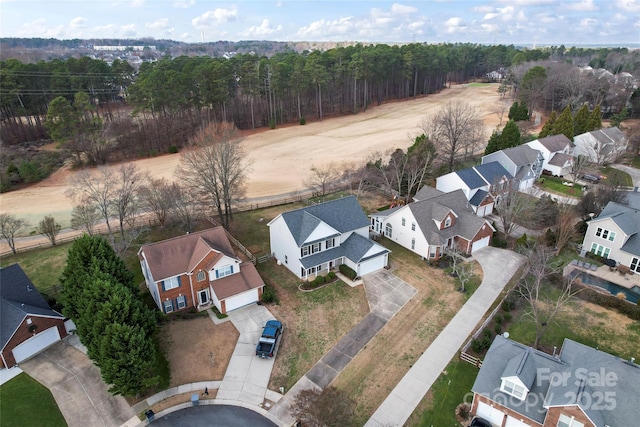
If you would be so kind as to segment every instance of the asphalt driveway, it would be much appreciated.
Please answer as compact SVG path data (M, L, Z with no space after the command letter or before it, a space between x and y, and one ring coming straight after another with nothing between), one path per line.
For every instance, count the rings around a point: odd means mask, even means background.
M86 355L65 341L61 341L25 362L19 364L22 370L48 388L52 393L69 427L103 426L110 427L118 427L136 415L122 396L113 396L107 391L108 387L102 380L99 370Z

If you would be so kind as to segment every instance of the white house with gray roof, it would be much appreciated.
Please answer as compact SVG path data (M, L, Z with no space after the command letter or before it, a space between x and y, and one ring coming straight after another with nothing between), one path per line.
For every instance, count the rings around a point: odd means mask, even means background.
M401 206L371 214L371 227L374 232L381 234L426 259L439 259L443 254L445 249L454 247L466 254L470 254L477 250L490 244L491 237L495 230L488 221L476 215L467 200L462 190L445 193L434 188L425 186L416 195L420 200Z
M360 276L379 270L387 265L389 250L369 238L369 220L353 195L280 214L269 223L271 252L275 259L290 270L301 279L311 278L344 264L348 265Z
M640 407L640 366L632 360L628 361L566 338L561 349L553 356L498 335L487 352L472 389L474 394L471 413L489 421L493 426L518 427L609 427L638 425L638 411Z
M513 183L514 178L499 162L488 162L488 163L475 166L450 173L436 178L436 189L446 193L460 189L464 192L465 196L476 214L481 217L489 215L493 212L494 205L499 202L500 197L509 191ZM422 200L420 193L417 193L413 200L417 201Z
M502 150L483 156L481 162L483 165L492 162L498 162L514 177L517 182L516 188L521 191L525 190L533 186L535 180L539 178L543 169L544 158L541 152L526 145L518 146Z
M574 141L575 147L573 152L574 156L582 155L588 157L591 162L600 165L612 163L626 151L628 142L626 137L622 131L616 127L605 128L581 134L574 137Z
M562 176L570 174L573 163L573 145L570 139L563 134L560 134L537 139L524 144L536 150L539 150L543 157L542 169L547 171L556 176Z
M629 267L631 271L640 274L640 209L613 202L609 202L597 218L588 221L588 227L583 242L583 254L588 251L607 258L614 260L619 264Z

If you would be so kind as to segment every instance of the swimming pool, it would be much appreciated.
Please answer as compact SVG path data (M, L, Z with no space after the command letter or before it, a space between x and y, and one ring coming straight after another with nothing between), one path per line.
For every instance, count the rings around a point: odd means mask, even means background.
M575 277L579 278L584 284L600 287L606 290L615 296L621 292L625 294L627 301L637 304L640 299L640 292L635 292L635 290L629 289L600 278L578 270L575 270L570 273L570 277L574 278Z

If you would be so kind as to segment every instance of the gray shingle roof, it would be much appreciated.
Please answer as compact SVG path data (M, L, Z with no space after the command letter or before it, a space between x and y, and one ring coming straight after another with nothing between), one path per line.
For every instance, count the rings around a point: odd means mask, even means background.
M369 221L366 215L358 203L354 195L338 199L307 207L283 213L282 216L297 244L301 246L321 221L325 223L339 232L343 233L364 227L368 227Z
M522 145L502 150L503 152L515 165L520 166L532 164L536 162L539 151L532 148L526 145Z
M358 263L377 256L390 252L389 250L371 240L353 232L342 244L331 249L309 256L301 258L300 261L304 268L309 268L343 257L350 259L353 263ZM371 248L377 248L371 254L367 255Z
M564 150L568 146L572 144L571 140L563 134L554 135L538 139L538 142L542 145L549 151L552 153L560 152Z
M485 181L491 185L495 185L498 181L504 177L508 180L514 179L513 177L498 161L488 162L488 163L475 166L474 169L482 176Z
M516 342L507 339L500 335L495 338L483 361L483 364L472 388L473 392L480 394L542 424L548 407L553 406L578 405L598 427L611 426L629 426L637 424L637 412L640 405L640 366L617 357L565 338L561 352L555 357ZM523 366L521 372L528 376L532 371L535 376L525 402L521 402L500 391L501 380L506 370L512 370L516 363ZM602 400L603 395L613 397L614 411L609 406L609 400ZM587 383L582 379L591 379ZM595 404L598 398L601 404ZM554 382L549 381L553 376Z
M425 185L415 194L414 199L416 201L418 201L430 198L439 195L443 194L443 192L433 187L432 187Z
M569 163L573 158L570 154L562 153L555 153L548 162L548 164L556 166L561 167L565 166L565 164Z
M626 252L640 257L640 209L624 205L614 202L609 202L597 218L591 221L598 221L604 219L609 219L622 229L624 233L630 236L621 248L621 249Z
M0 349L4 347L15 331L27 315L63 318L63 316L51 309L45 300L32 283L18 264L14 264L4 268L0 268Z

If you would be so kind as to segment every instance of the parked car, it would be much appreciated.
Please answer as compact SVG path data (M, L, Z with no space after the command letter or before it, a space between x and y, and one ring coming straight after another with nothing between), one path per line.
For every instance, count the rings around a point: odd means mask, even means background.
M264 326L263 331L256 348L256 355L263 358L273 357L278 341L283 329L282 323L276 320L268 320Z
M491 423L485 419L479 417L475 417L471 422L470 426L468 427L493 427Z
M596 175L590 174L585 174L581 176L581 179L584 179L583 180L591 183L596 184L600 181L600 177Z

